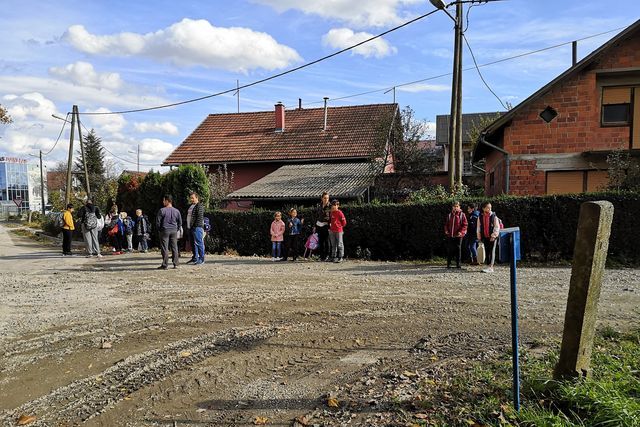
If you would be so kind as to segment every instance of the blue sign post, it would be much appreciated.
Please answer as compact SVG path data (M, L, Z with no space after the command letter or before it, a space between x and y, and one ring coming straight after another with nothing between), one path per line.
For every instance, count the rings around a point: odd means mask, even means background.
M519 358L518 314L517 289L517 261L520 260L520 232L519 227L506 228L501 230L499 242L500 248L500 262L510 261L510 282L511 304L512 347L513 390L514 408L516 411L520 411L520 381Z

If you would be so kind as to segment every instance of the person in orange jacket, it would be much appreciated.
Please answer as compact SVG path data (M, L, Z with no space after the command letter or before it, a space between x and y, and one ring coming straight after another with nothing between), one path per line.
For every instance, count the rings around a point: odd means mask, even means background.
M72 214L74 210L74 206L70 203L66 205L66 210L63 211L63 224L62 228L63 238L63 256L72 256L71 247L72 235L75 228L74 222Z

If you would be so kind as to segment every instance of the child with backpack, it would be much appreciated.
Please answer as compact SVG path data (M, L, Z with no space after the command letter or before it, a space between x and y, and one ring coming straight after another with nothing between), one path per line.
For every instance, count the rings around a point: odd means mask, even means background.
M485 262L489 266L482 271L485 273L494 273L494 268L495 256L496 248L501 226L500 225L500 221L496 214L491 210L492 206L490 202L485 202L481 205L482 211L477 222L477 238L484 244L485 252Z
M282 251L282 244L284 239L285 225L282 219L282 215L279 211L274 214L274 219L271 224L270 231L272 246L272 261L277 261L281 259Z
M289 218L287 221L287 225L288 235L286 239L286 247L287 251L284 257L285 262L289 253L292 257L292 261L296 261L298 257L299 249L301 242L302 227L304 223L303 219L298 218L297 211L294 207L289 210Z
M461 268L461 256L462 240L466 234L468 225L466 217L460 208L460 202L456 201L452 203L452 211L448 214L444 229L447 240L447 268L451 268L451 262L455 251L456 256L456 268Z

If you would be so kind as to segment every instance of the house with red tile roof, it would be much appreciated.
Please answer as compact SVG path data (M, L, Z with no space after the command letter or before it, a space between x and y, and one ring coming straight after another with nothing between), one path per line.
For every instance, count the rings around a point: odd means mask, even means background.
M284 104L278 103L273 111L221 114L210 114L162 163L166 166L178 166L184 164L199 164L207 166L212 173L224 164L233 177L233 192L230 199L244 202L243 207L263 201L286 200L290 202L302 203L319 199L321 192L313 195L291 182L291 177L313 172L317 189L323 188L334 197L355 198L366 196L367 185L363 185L363 168L358 165L378 160L377 167L367 169L372 176L368 179L372 184L376 173L392 170L391 141L395 136L391 124L400 120L397 104L382 104L286 110ZM270 176L286 165L286 170ZM268 184L261 182L251 185L264 178ZM358 190L349 186L350 181Z
M607 156L614 151L623 150L634 156L640 156L640 19L485 128L478 141L473 154L473 162L486 159L484 183L486 195L502 194L531 195L574 193L603 189L608 183Z

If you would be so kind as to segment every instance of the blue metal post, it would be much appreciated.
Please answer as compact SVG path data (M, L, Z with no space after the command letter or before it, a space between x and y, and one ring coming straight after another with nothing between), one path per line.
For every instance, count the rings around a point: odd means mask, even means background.
M517 278L516 269L517 257L514 233L510 233L510 276L511 298L512 341L512 353L513 375L513 389L514 409L518 412L520 409L520 381L519 358L518 315L517 288Z

